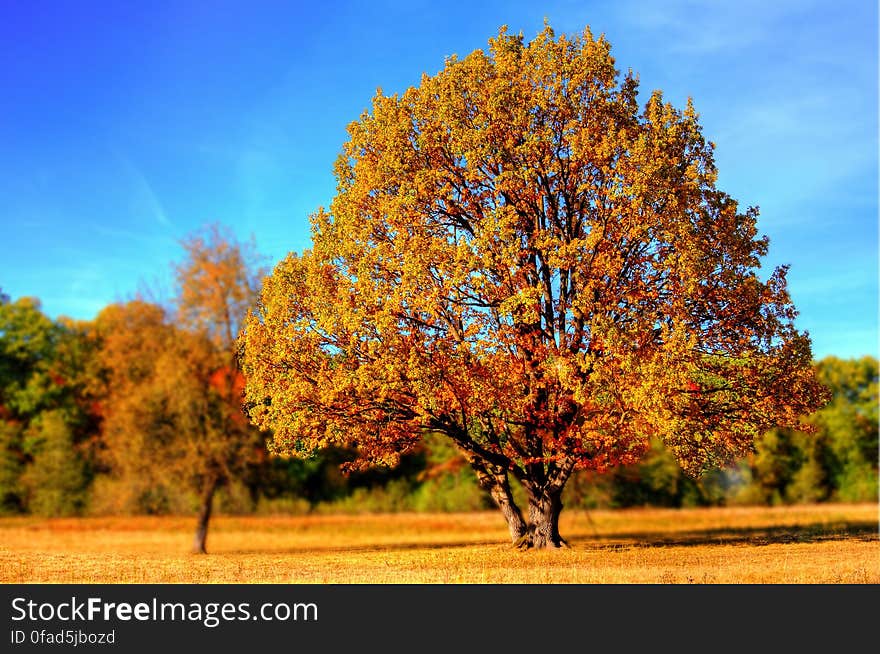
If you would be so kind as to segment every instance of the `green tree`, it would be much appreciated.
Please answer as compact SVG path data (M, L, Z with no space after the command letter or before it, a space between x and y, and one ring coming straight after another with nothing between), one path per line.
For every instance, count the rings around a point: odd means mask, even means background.
M56 383L57 377L53 378L54 353L59 339L59 330L55 323L41 311L40 303L36 298L24 297L12 302L0 302L0 401L6 413L21 417L32 416L57 402L63 393L62 386Z
M85 509L86 489L91 479L95 454L96 416L87 396L87 366L91 356L87 325L63 318L53 321L42 312L39 301L33 298L21 298L13 303L5 298L0 303L0 422L0 493L4 510L29 510L49 514L67 514ZM58 468L64 460L69 461L69 475Z
M821 501L874 501L878 496L878 361L873 356L846 360L831 356L815 364L818 380L831 391L831 402L813 414L804 417L805 423L813 427L810 433L791 428L770 430L757 440L755 452L739 464L746 470L746 483L735 492L732 500L751 503L805 503Z
M25 460L22 448L22 424L16 421L5 418L0 421L0 513L16 513L24 511L26 504L24 491L21 481Z
M89 465L75 445L71 418L60 410L48 410L39 414L28 429L28 437L35 443L33 459L23 474L22 482L29 492L28 506L32 512L49 516L61 516L81 514L86 507L88 486L90 482Z
M834 483L834 496L838 499L848 501L871 501L877 499L878 487L878 360L873 357L864 357L857 360L843 360L830 356L819 363L819 376L823 383L834 391L831 404L816 415L815 422L825 438L819 442L827 448L828 472Z

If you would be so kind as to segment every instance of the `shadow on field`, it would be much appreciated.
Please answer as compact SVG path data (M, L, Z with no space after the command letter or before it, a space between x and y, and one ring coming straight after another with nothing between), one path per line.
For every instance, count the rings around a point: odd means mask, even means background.
M574 537L568 540L574 545L598 546L603 548L669 546L742 545L760 546L774 544L797 543L813 543L825 541L854 540L869 542L878 540L878 523L865 521L863 522L839 522L820 525L715 528L682 532L671 534L667 532L645 532L598 534Z
M247 548L224 550L224 554L240 555L263 554L313 554L317 553L328 554L363 554L378 553L387 554L389 550L403 551L453 549L479 546L506 545L502 540L473 540L434 542L384 542L380 544L356 545L325 545L315 544L303 547L257 548Z
M688 531L671 534L667 532L629 532L582 535L567 538L568 543L576 548L599 549L612 549L636 547L677 547L719 545L741 545L760 546L774 544L853 540L869 542L878 540L878 523L865 521L861 522L840 522L818 525L751 527L728 527ZM427 550L438 550L486 546L509 547L508 543L498 540L475 539L470 540L435 542L390 542L356 545L312 544L305 547L282 547L275 549L258 548L229 550L223 553L237 555L258 554L313 554L318 552L328 554L357 554L386 553L390 550L404 551Z

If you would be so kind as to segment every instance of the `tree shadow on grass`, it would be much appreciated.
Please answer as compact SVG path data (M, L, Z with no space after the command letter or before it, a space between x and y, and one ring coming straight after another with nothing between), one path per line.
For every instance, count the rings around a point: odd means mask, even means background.
M272 549L266 548L242 548L222 551L223 555L250 555L255 554L270 555L313 554L370 554L374 553L385 554L392 550L401 551L458 549L472 547L495 546L504 546L509 544L498 540L475 539L471 540L435 542L390 542L378 544L349 545L319 544L304 546L281 547Z
M569 535L562 533L569 545L575 548L600 549L616 549L638 547L678 547L720 545L737 545L760 546L791 543L813 543L829 541L846 541L879 542L878 523L870 521L837 521L823 524L791 525L773 525L761 527L718 527L677 532L661 531L618 532ZM510 547L510 543L500 539L475 538L445 541L409 541L404 537L398 542L368 543L345 545L329 542L298 546L238 548L223 551L223 555L231 555L362 554L386 553L391 551L441 550L493 546L504 548Z
M657 547L674 546L679 547L717 545L744 545L759 546L792 543L813 543L829 541L846 541L878 542L878 523L869 521L853 521L809 525L753 527L722 527L673 533L665 532L645 532L580 535L569 539L570 544L613 549L624 547Z
M724 527L672 533L659 531L653 532L613 533L580 535L566 538L571 547L593 549L615 549L637 547L678 547L720 545L738 545L759 546L790 543L813 543L829 541L845 541L880 542L877 523L865 521L789 526L745 527ZM248 548L223 551L227 555L271 554L278 555L303 554L365 554L386 553L390 550L402 551L435 550L490 546L509 547L508 543L498 540L475 539L469 540L436 542L426 541L352 545L317 544L308 546L280 547L276 549Z

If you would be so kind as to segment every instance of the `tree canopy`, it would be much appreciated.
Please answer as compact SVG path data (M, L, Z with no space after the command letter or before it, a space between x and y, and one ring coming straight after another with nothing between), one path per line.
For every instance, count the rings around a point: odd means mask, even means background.
M797 330L784 267L758 275L769 241L756 230L757 208L744 208L717 187L713 144L705 139L692 103L678 110L656 90L641 107L636 76L619 74L604 36L558 36L548 27L531 42L502 30L487 50L447 59L443 70L400 95L376 94L371 108L353 123L335 170L339 190L328 209L313 214L313 249L282 260L265 284L258 309L249 318L243 339L251 418L275 433L275 449L295 453L335 442L358 446L363 464L392 461L428 432L444 434L462 450L508 519L513 540L529 545L558 545L559 493L575 467L597 469L637 460L656 436L693 475L749 451L758 436L775 425L795 425L826 398L812 371L809 337ZM511 497L508 474L525 485L529 506L527 522Z

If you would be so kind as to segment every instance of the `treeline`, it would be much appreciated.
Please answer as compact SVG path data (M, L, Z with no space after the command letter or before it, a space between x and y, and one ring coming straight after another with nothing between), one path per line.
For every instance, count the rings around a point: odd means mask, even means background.
M176 295L163 303L138 298L106 307L93 321L51 320L34 297L13 299L0 293L0 511L6 514L73 515L129 513L199 513L194 549L203 550L207 523L216 498L223 512L386 511L440 511L490 508L491 500L478 486L466 462L441 439L428 438L418 451L405 455L398 467L342 475L339 465L354 458L354 453L332 448L300 460L270 455L269 436L250 426L241 408L242 377L237 363L236 336L248 308L254 303L264 269L252 245L240 243L215 225L183 241L184 259L175 265ZM778 429L762 435L752 456L697 479L689 478L658 442L643 463L602 472L578 472L567 488L564 502L569 508L875 501L878 493L878 361L871 356L851 361L830 357L816 363L820 380L834 393L831 403L804 421L816 427L814 433Z
M832 356L815 363L818 379L832 392L832 399L826 406L803 420L814 428L811 432L775 429L763 434L757 441L754 453L726 468L711 471L697 480L684 475L672 455L655 442L650 456L637 465L617 468L604 475L585 473L570 483L570 503L585 506L623 507L644 505L677 506L757 504L771 505L822 502L853 502L876 501L878 497L878 364L877 358L842 359Z

